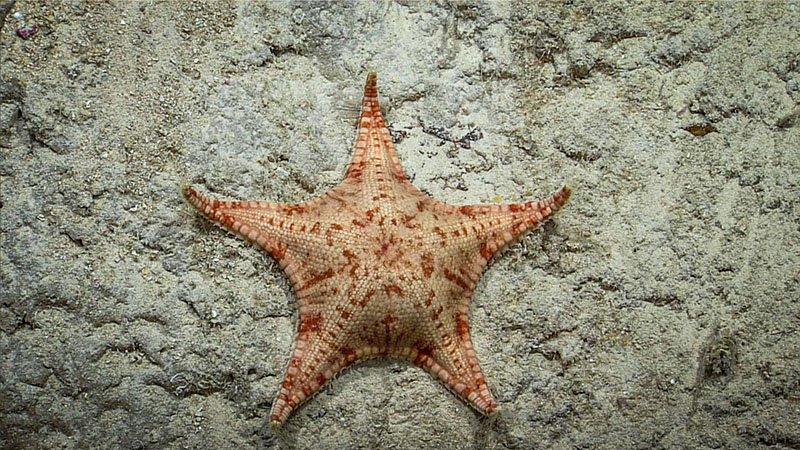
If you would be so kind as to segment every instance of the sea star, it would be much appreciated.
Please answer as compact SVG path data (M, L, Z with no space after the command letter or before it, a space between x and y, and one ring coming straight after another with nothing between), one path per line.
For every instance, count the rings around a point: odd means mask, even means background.
M460 398L485 415L491 415L499 407L490 392L471 344L468 321L470 299L480 274L490 260L554 214L568 200L571 190L566 186L546 200L518 204L458 206L437 202L413 186L404 174L378 105L376 72L368 72L354 152L343 182L320 197L302 204L285 204L256 201L231 202L208 199L187 185L182 194L196 209L225 229L266 251L275 258L290 280L295 293L299 314L295 345L269 417L273 427L280 427L295 409L343 369L367 358L388 356L407 359L431 373Z

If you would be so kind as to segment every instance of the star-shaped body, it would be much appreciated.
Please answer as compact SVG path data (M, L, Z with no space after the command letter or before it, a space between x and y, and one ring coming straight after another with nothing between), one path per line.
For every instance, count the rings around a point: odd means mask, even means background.
M188 186L182 191L186 199L209 219L272 255L287 274L295 293L299 314L295 345L270 415L271 425L280 427L294 410L343 369L367 358L388 356L407 359L423 368L481 413L489 416L498 408L482 373L471 342L468 322L470 301L478 278L488 261L549 218L570 198L570 188L564 187L547 200L509 205L454 206L436 201L414 187L404 175L379 108L375 72L368 73L354 153L343 182L318 198L302 204L282 204L257 201L229 202L207 199Z

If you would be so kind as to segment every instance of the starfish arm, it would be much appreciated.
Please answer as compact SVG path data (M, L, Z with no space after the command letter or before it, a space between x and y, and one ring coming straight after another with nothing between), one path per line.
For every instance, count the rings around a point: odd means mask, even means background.
M548 220L567 202L571 195L571 188L565 186L548 198L543 200L516 204L455 206L438 203L437 208L449 215L446 224L433 227L426 233L419 236L422 245L447 244L451 249L471 258L477 264L476 268L482 270L485 265L509 246L517 242L540 225Z
M317 254L338 245L346 245L362 238L358 231L329 217L317 215L318 205L331 200L327 195L307 203L299 204L286 204L257 201L222 201L205 197L191 187L185 186L182 193L189 203L205 216L221 227L260 248L272 256L286 273L295 289L301 287L326 273L331 264L345 263L344 258L340 261L329 261L327 254L323 256Z
M303 296L305 305L299 307L298 322L294 347L270 413L270 422L273 427L280 427L292 412L301 404L316 393L328 381L344 368L363 358L363 354L358 355L348 342L348 331L345 320L354 312L341 306L334 309L326 306L324 299L331 303L344 305L346 293L353 291L352 281L347 280L340 276L334 276L329 281L333 288L323 288L327 293L313 288L302 289L297 295L299 304ZM349 287L339 290L336 285Z
M499 205L499 211L493 212L494 206L473 206L463 213L469 218L465 223L469 228L476 229L483 226L482 235L486 237L475 258L476 265L484 266L510 246L518 242L526 235L551 218L570 198L572 191L568 186L564 186L550 197L543 200L515 204ZM461 240L462 244L468 241Z
M550 197L540 201L503 205L479 205L459 207L436 202L434 210L435 222L426 217L421 222L433 223L433 226L415 225L417 231L407 240L406 245L417 250L421 256L421 270L428 276L449 281L453 293L452 298L458 298L460 306L467 311L472 291L486 265L509 246L517 242L528 233L553 216L567 201L571 194L571 189L565 186Z
M386 175L390 175L399 180L405 177L380 110L377 87L377 73L371 70L367 76L362 102L362 106L358 126L358 132L354 147L354 152L344 178L346 182L365 181L369 183Z
M495 412L498 406L489 389L473 347L468 324L469 310L469 300L472 294L472 288L461 289L448 286L443 277L437 277L437 294L432 306L424 312L430 314L431 339L426 346L416 346L421 351L415 356L414 363L431 373L450 390L484 415L489 416Z
M397 194L403 192L424 196L409 181L405 175L394 147L391 136L387 128L378 103L377 74L373 71L369 71L365 85L357 136L354 145L354 151L342 184L336 190L348 186L356 188L355 199L368 210L372 210L388 217L393 215L392 206Z
M474 289L481 273L491 259L548 219L565 204L572 192L568 187L564 187L548 199L520 204L458 207L437 203L437 214L450 218L450 224L433 227L433 233L422 233L422 239L408 245L416 244L421 255L419 272L427 276L434 285L431 290L437 293L431 309L436 328L442 334L436 342L441 343L426 356L426 364L441 368L432 370L419 363L437 377L454 392L485 415L491 415L498 406L491 395L473 348L468 324L469 308Z
M374 280L382 278L379 274L370 275L371 263L362 264L362 258L354 258L351 262L323 284L301 289L297 292L298 301L304 300L305 306L299 308L298 325L294 349L270 415L270 423L276 427L281 425L298 406L313 395L339 372L359 361L372 357L389 356L412 359L417 355L406 340L412 336L396 332L406 324L396 321L401 315L391 307L395 302L402 301L395 287L376 288Z
M517 242L528 233L550 218L564 205L571 195L571 189L565 186L549 198L539 201L505 205L483 205L459 207L444 205L457 211L450 224L434 227L431 233L424 233L416 244L422 251L422 265L424 272L434 274L433 279L444 280L448 283L447 290L453 303L449 307L457 309L465 321L473 291L482 272L488 263L509 246Z

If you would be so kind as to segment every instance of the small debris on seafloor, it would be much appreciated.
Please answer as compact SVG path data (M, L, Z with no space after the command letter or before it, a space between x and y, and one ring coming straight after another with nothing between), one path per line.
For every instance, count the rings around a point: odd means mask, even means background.
M690 133L695 136L704 136L712 132L716 132L718 130L710 124L706 123L701 124L695 124L682 128Z
M37 24L31 24L33 25L17 27L19 28L16 29L16 34L20 37L24 39L27 39L32 36L35 32L37 28Z

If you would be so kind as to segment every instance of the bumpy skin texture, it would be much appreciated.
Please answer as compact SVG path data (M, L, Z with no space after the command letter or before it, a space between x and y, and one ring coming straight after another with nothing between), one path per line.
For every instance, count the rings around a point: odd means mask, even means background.
M387 356L407 359L422 367L482 414L490 415L498 408L482 373L471 342L468 323L469 305L476 283L487 262L549 218L567 202L571 192L566 186L545 200L506 205L453 206L436 201L415 188L404 175L379 108L375 72L368 73L354 153L343 182L317 199L301 204L284 204L254 201L228 202L206 198L187 185L183 191L185 198L206 217L272 255L285 271L295 291L299 317L295 346L271 412L270 423L280 427L292 412L340 370L367 358Z

